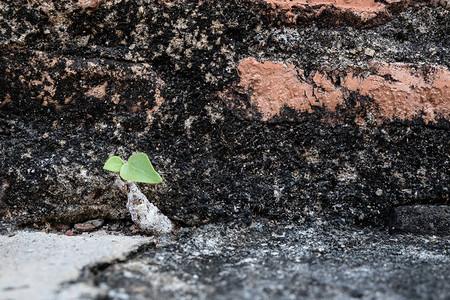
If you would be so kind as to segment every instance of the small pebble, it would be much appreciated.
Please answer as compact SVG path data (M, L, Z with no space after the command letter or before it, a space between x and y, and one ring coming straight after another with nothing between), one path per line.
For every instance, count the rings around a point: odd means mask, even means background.
M84 222L86 223L79 223L75 224L74 228L78 231L81 232L91 232L95 230L97 228L94 225L88 222Z
M373 49L367 48L365 50L365 55L372 57L375 55L375 51Z
M138 233L140 230L136 225L132 225L130 228L130 230L134 235L134 233Z
M65 234L67 236L75 236L76 235L73 231L72 233L72 229L71 231L70 229L66 231Z
M96 219L88 221L85 223L89 223L95 226L95 228L99 228L104 224L104 220L102 219Z

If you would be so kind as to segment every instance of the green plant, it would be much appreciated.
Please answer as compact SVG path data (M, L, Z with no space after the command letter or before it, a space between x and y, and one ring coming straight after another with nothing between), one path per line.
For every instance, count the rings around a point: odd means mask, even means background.
M120 177L125 180L139 182L156 184L161 182L162 180L160 176L154 169L148 157L145 153L136 153L129 157L128 162L124 162L121 158L117 156L113 156L108 159L103 167L105 169L111 171L120 173Z

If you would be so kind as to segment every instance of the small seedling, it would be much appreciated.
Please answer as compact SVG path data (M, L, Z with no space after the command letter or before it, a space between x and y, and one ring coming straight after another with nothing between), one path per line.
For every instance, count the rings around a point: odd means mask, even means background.
M117 156L113 156L108 159L105 164L103 168L107 170L120 173L120 177L125 180L128 181L140 182L153 184L160 183L162 180L160 176L154 169L148 157L145 153L136 153L131 156L128 160L128 162L124 162L121 158Z
M155 234L169 234L175 229L174 225L169 218L162 214L157 207L150 202L135 183L136 182L150 183L155 184L163 181L160 176L154 169L147 155L142 153L133 154L126 163L119 156L111 156L106 162L103 168L111 171L120 173L120 176L125 182L119 179L115 181L120 187L124 186L128 186L127 207L134 223L144 232Z

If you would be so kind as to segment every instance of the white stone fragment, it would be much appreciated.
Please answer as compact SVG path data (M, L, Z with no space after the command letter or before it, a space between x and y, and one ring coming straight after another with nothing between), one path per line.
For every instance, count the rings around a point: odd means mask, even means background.
M137 185L133 182L127 182L128 190L128 198L127 207L131 215L133 222L143 231L148 233L159 234L167 234L173 231L174 226L170 219L161 213L158 208L148 201L147 197L141 192Z

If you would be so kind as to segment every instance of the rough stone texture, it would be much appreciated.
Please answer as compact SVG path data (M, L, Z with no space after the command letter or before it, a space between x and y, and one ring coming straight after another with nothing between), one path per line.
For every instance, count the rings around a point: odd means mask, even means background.
M450 235L450 206L430 206L416 205L414 206L408 206L396 207L394 210L391 223L391 230L399 232L406 232L418 234L439 234Z
M245 228L231 228L226 225L209 225L199 228L182 229L178 243L139 254L135 258L100 269L93 267L82 282L96 286L103 298L112 299L443 299L447 299L450 292L450 242L449 238L421 237L406 235L393 235L368 229L341 227L325 222L318 222L307 225L278 225L268 222L260 222Z
M344 221L386 225L395 206L417 204L449 204L449 161L448 70L450 66L450 12L446 7L448 2L404 1L359 1L358 7L348 7L341 1L322 1L320 5L307 5L304 1L278 6L284 1L164 1L122 0L86 1L0 0L0 215L3 222L21 225L49 221L68 223L98 218L111 219L126 218L126 192L114 186L114 176L100 169L110 155L128 156L137 151L147 152L164 183L155 187L141 186L144 193L165 214L182 224L196 225L221 220L234 220L247 223L255 216L294 220L314 218L321 214L338 217ZM282 103L268 113L260 110L258 99L273 99L256 88L260 83L249 83L241 65L249 61L257 65L271 64L287 71L292 81L324 99L312 105ZM372 2L374 10L361 13L362 4ZM327 104L328 95L335 95L339 101ZM379 84L376 89L368 88L366 82ZM393 94L383 104L384 94ZM405 108L405 96L412 106Z

